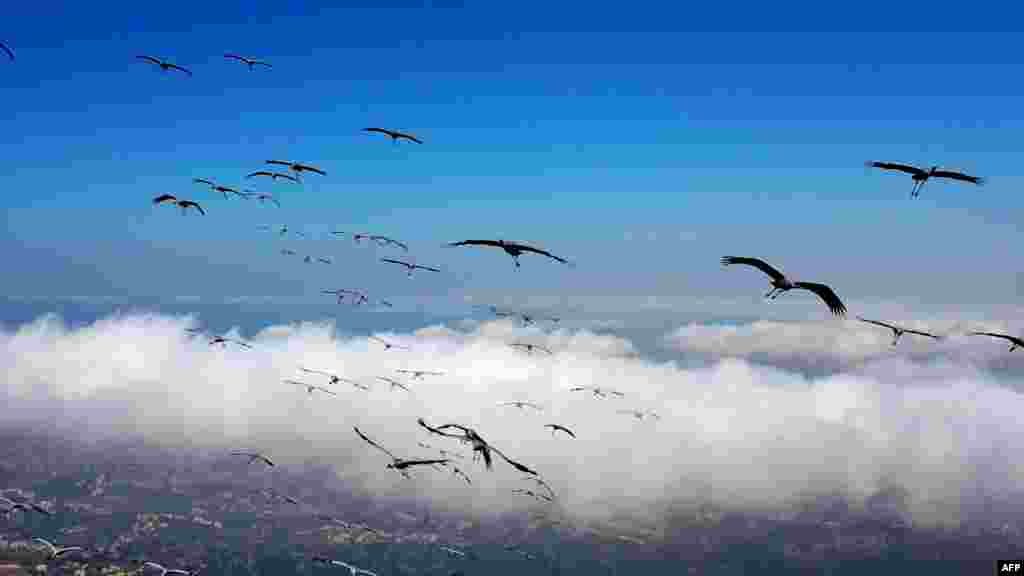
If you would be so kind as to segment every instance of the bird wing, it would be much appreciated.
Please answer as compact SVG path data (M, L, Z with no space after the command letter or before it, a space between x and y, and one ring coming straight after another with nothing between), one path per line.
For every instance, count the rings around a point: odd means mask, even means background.
M569 429L563 426L556 424L548 424L547 427L550 427L555 430L560 430L570 435L571 437L576 438L576 435Z
M317 386L312 387L316 390L322 391L322 392L333 395L337 395L336 393L330 390L323 387Z
M56 554L57 549L53 544L46 540L42 538L33 538L33 541L42 543L48 548L49 548L52 553Z
M397 460L397 457L392 453L377 443L372 440L368 437L355 426L353 428L357 435L366 442L372 446L380 450L386 454L393 459Z
M2 49L9 57L13 62L15 58L13 51L6 45L2 43L0 43L0 49Z
M531 252L543 255L565 264L572 265L570 261L554 255L548 251L533 247L528 245L516 243L507 242L506 245L512 246L526 252Z
M174 195L168 194L163 194L156 197L152 200L153 204L159 204L166 201L177 201L177 199Z
M168 64L168 67L174 69L181 71L189 75L189 76L193 76L193 73L187 69L178 65L174 64Z
M276 174L276 177L284 178L288 180L290 180L297 183L299 182L299 178L286 174Z
M465 241L453 242L448 244L448 246L464 246L475 245L486 246L501 247L504 245L494 240L463 240Z
M326 172L318 168L308 165L299 164L295 164L294 167L299 170L310 171L322 175L326 175Z
M909 329L903 329L904 332L923 336L930 337L938 340L943 338L938 335L922 331L915 330Z
M910 165L888 162L871 161L866 163L867 166L883 169L899 171L915 175L923 175L927 173L926 171L920 168Z
M274 467L275 465L270 459L265 456L261 454L257 454L256 457L265 463L270 467Z
M1009 335L997 333L987 332L972 332L968 335L983 335L1003 339L1011 342L1020 346L1024 346L1024 340Z
M896 329L896 327L892 325L882 322L874 320L870 320L859 316L857 316L857 319L863 322L892 329Z
M217 185L213 182L207 179L199 178L194 178L193 181L195 183L201 183L206 184L212 186Z
M418 265L412 265L413 268L436 272L440 273L442 271L439 269L435 268L426 266Z
M829 286L819 283L801 282L794 283L795 288L808 290L818 295L828 306L830 310L834 315L839 316L845 315L847 309L835 292Z
M154 562L146 561L148 562L144 562L143 567L148 566L150 566L158 569L162 571L162 572L166 572L166 568L163 566Z
M238 60L243 62L247 62L249 61L245 58L241 56L235 54L229 53L225 53L224 56L226 58Z
M539 476L539 473L531 469L523 464L513 460L508 457L498 449L491 446L489 447L509 464L521 472L535 476Z
M391 263L401 265L407 267L412 267L412 265L403 261L393 259L385 258L381 258L380 261L388 263Z
M720 258L723 265L741 264L755 267L770 276L773 280L780 281L785 279L785 276L779 271L762 260L756 258L744 257L727 256Z
M266 176L273 177L274 173L267 171L257 171L247 175L246 178L251 178L257 176Z
M980 185L984 184L985 178L967 175L959 172L944 170L937 170L931 173L931 177L941 177L973 183Z
M201 206L197 202L191 201L185 200L187 201L180 201L180 205L184 208L191 206L197 209L201 214L205 215L205 212Z
M407 133L400 132L396 132L395 135L399 138L403 138L415 142L419 144L423 144L423 141L411 134Z
M382 240L386 243L391 244L397 246L403 250L403 251L408 252L409 249L407 245L402 242L386 237L381 236L377 238Z
M160 60L154 57L150 56L142 55L140 55L136 58L145 60L158 65L161 65L162 63Z
M395 133L392 131L387 129L375 127L369 127L361 130L368 132L373 132L385 134L389 136L395 136Z
M266 160L265 162L266 164L270 164L281 165L290 167L293 163L292 162L276 160Z
M401 464L405 467L421 465L425 465L446 464L451 461L447 459L422 459L420 460L402 460Z
M261 61L253 61L252 64L257 65L262 65L268 67L274 67L269 63Z

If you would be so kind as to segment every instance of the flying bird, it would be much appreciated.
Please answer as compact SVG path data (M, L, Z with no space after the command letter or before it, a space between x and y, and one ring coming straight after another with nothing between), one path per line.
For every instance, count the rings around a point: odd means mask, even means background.
M314 391L318 391L337 396L336 393L326 388L319 386L305 383L290 379L286 379L282 382L306 388L308 394L312 395Z
M389 350L393 348L401 349L405 350L409 350L411 348L386 341L378 337L372 335L368 338L376 341L381 343L385 348L385 350Z
M256 198L261 204L268 200L275 204L277 207L281 207L280 203L273 195L265 193L259 193L247 191L240 194L245 198Z
M556 496L555 492L551 486L548 483L538 476L526 476L521 479L531 481L544 488L548 491L549 495L553 498Z
M244 456L248 458L249 460L248 464L252 465L251 464L257 461L260 461L264 463L269 467L274 467L275 465L270 459L263 455L257 452L243 452L237 451L229 453L232 455Z
M261 61L247 58L246 57L230 53L225 53L224 58L236 60L247 64L250 70L254 70L254 66L259 65L268 67L272 67L272 65L266 62Z
M245 348L250 349L252 348L252 346L242 341L235 339L224 337L217 336L209 340L209 345L220 344L225 347L228 342L233 343Z
M180 66L160 59L152 56L141 55L136 58L147 61L159 66L164 71L172 69L182 71L192 77L192 72Z
M535 492L531 490L525 489L514 489L511 493L526 495L534 498L538 500L543 500L548 502L552 502L554 500L552 498L546 495Z
M574 387L569 389L570 392L581 391L586 391L591 392L595 397L606 398L609 396L613 396L621 398L625 396L625 394L619 391L613 389L598 387L584 386L582 387Z
M627 415L635 418L639 420L643 420L647 418L653 418L660 421L660 416L655 413L651 411L642 411L635 409L624 409L615 411L620 414Z
M343 378L337 375L328 372L310 369L304 367L300 367L300 370L307 373L316 374L328 377L330 380L329 385L335 385L341 382L365 389L369 389L355 381Z
M843 316L846 312L846 307L832 289L828 286L823 284L807 282L792 282L780 272L762 260L755 258L727 256L721 258L722 265L742 264L757 268L770 277L773 288L764 298L775 299L778 294L794 289L803 289L813 292L826 303L832 313L837 316Z
M453 475L461 477L467 484L472 485L472 482L469 476L463 471L455 465L451 465ZM442 449L442 456L444 452Z
M279 178L291 181L295 183L300 183L299 179L288 174L269 171L257 171L251 173L246 176L247 179L259 176L269 177L276 181Z
M424 144L421 140L411 134L398 131L375 127L369 127L361 130L365 132L381 133L391 137L393 142L397 144L399 139L406 139L419 144Z
M332 262L329 258L323 257L317 257L317 261L318 263L331 264Z
M419 269L435 272L441 272L441 270L436 268L419 265L400 260L385 258L381 258L380 261L404 266L407 270L407 274L409 278L412 278L414 270Z
M336 295L338 299L338 303L341 304L345 296L349 296L353 301L353 305L358 305L364 303L368 303L369 301L368 297L364 294L358 291L345 289L337 289L335 290L323 290L322 293Z
M228 197L228 192L242 197L246 197L245 194L241 193L235 189L229 187L218 185L214 185L210 187L213 191L222 193L225 199L229 198Z
M575 439L576 435L569 429L561 425L557 424L545 424L544 428L550 428L552 431L552 435L553 437L556 431L562 431L570 436Z
M875 320L868 319L858 316L857 319L863 322L887 328L893 331L894 337L892 341L892 345L895 346L898 342L901 336L906 333L914 334L929 337L937 340L941 339L941 336L921 331L914 330Z
M282 249L281 252L282 255L296 255L298 254L294 251L289 249Z
M984 184L985 179L980 177L972 176L958 172L946 170L939 170L937 166L932 166L927 170L910 165L890 162L884 162L870 161L865 164L869 167L898 171L911 174L914 183L911 195L912 198L920 195L920 190L928 179L933 178L948 178L980 185Z
M15 56L12 50L5 44L1 42L0 43L0 49L1 49L7 54L11 61L15 61Z
M183 215L186 213L188 208L192 207L199 211L203 216L205 212L199 204L190 200L180 200L172 194L164 194L153 198L152 203L155 205L166 202L170 202L182 208Z
M406 252L409 250L408 246L404 243L389 237L381 235L372 235L368 238L381 246L386 246L391 245L399 248Z
M532 408L538 411L542 411L543 410L541 406L537 404L529 402L523 401L511 401L507 402L501 402L496 405L501 406L513 406L517 408L522 409L527 407Z
M184 576L191 576L192 573L184 570L176 569L168 569L157 563L148 561L143 563L143 567L147 566L157 568L160 572L161 576L167 576L173 574L180 574Z
M503 250L513 258L515 266L520 268L519 256L525 252L530 252L546 256L559 262L572 266L574 265L567 260L554 255L549 252L520 243L501 240L466 240L447 244L447 246L453 247L458 246L485 246L501 248Z
M540 476L537 472L522 464L511 459L501 451L484 440L478 432L471 428L461 425L452 423L434 427L426 423L421 416L416 423L431 433L445 437L455 438L471 445L474 455L474 462L479 456L483 458L485 466L488 470L492 469L492 454L496 454L516 469L529 475ZM446 430L456 430L456 432L450 432Z
M318 168L308 165L295 162L276 160L266 160L265 164L281 165L286 166L291 170L298 174L307 171L322 175L326 175L326 172Z
M359 437L372 446L378 449L388 455L392 459L392 463L385 467L397 470L406 478L410 477L407 469L413 466L426 465L446 464L451 461L447 459L403 459L399 458L379 444L372 440L356 427L354 426L354 430Z
M78 546L62 547L57 547L52 543L42 538L34 538L33 540L42 544L47 548L50 559L54 559L65 554L72 552L84 552L84 548Z
M217 185L216 183L208 179L202 178L193 178L193 182L195 183L199 183L209 185L211 188Z
M509 346L513 347L517 347L525 349L527 353L531 353L535 350L539 350L549 355L553 355L552 354L551 350L545 347L536 344L522 343L510 343Z
M385 382L389 383L391 391L395 389L395 388L399 388L411 393L412 391L405 385L393 379L387 377L377 376L376 378Z
M460 550L447 546L441 546L440 549L452 555L460 557L465 557L466 553Z
M0 496L0 504L8 506L6 513L12 513L18 510L22 510L26 512L31 511L47 516L51 516L54 514L38 504L31 502L16 502L5 497Z
M401 373L410 374L412 379L420 379L426 375L433 375L437 376L446 374L444 372L440 372L424 370L417 370L397 369L396 372Z
M378 576L374 572L351 565L342 561L329 559L321 557L314 557L312 561L317 562L325 563L329 565L338 566L350 570L350 576L358 576L362 575L371 576Z
M968 335L982 335L1001 339L1009 341L1011 344L1008 351L1012 352L1019 348L1024 348L1024 341L1020 338L1005 334L988 332L972 332Z

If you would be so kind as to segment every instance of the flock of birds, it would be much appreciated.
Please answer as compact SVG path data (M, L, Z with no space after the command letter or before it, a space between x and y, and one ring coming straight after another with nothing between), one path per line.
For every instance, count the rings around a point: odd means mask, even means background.
M420 417L416 424L430 436L459 443L471 449L474 462L482 459L485 469L491 470L496 461L504 462L530 482L530 488L517 488L513 492L547 504L556 504L558 496L537 470L511 457L486 439L477 429L460 423L430 424ZM822 283L793 280L759 258L727 256L720 259L724 266L741 265L756 268L769 277L771 289L764 297L771 300L790 290L805 290L817 295L834 316L844 316L848 310L833 288ZM404 457L384 446L355 425L352 430L358 439L388 458L386 467L409 479L413 469L449 469L453 475L471 485L470 476L455 462L463 455L442 449L435 455L420 457ZM982 185L982 178L933 166L927 169L893 162L867 162L868 167L910 174L913 182L911 197L917 197L928 180L942 178ZM327 172L311 164L287 160L265 160L265 167L245 175L246 180L261 178L301 186L305 173L327 176ZM511 257L517 270L523 254L536 254L569 266L575 266L570 260L529 244L499 239L467 239L446 244L451 247L471 246L498 249ZM288 378L282 382L310 393L337 394L327 386L346 384L368 391L370 385L323 370L301 367L302 373L329 378L324 386ZM205 185L225 198L234 196L282 205L275 195L226 186L207 178L195 178L194 183ZM208 213L197 201L172 194L162 194L152 198L152 204L178 206L185 215L190 208L204 216ZM373 300L363 291L349 287L321 291L336 297L340 304L347 298L357 305L374 302L391 307L387 300ZM383 247L396 247L408 253L409 245L388 236L359 232L350 235L356 243L367 240ZM881 321L857 317L862 321L891 330L894 334L893 345L906 333L937 339L941 336ZM0 504L8 514L20 511L52 515L47 509L35 503L0 498ZM396 258L380 258L381 263L402 267L410 277L417 271L440 273L442 269ZM386 135L395 143L404 140L421 145L425 142L413 134L379 127L366 127L363 132ZM141 54L137 58L166 72L179 72L191 77L193 72L163 58ZM36 538L51 560L84 550L81 546L59 547L46 539ZM625 394L613 389L591 386L577 386L568 391L589 393L598 399L624 398ZM373 572L346 562L317 556L314 561L346 569L353 575L376 576ZM276 463L260 451L237 451L230 454L272 468ZM244 64L251 70L273 67L271 63L227 52L226 59ZM517 317L527 326L540 318L525 313L505 311L490 307L496 317ZM396 370L412 380L444 375L440 370ZM989 332L970 332L1009 341L1011 351L1024 346L1024 341L1011 335ZM617 413L641 420L659 417L654 411L624 408ZM208 336L210 345L234 344L246 348L254 347L243 340L221 336ZM509 345L530 353L539 351L552 356L552 351L535 343L514 342ZM168 568L146 560L141 566L158 570L161 576L190 573L184 570ZM498 403L502 406L543 411L539 404L520 400ZM577 436L575 432L563 424L547 423L544 427L574 440ZM393 390L411 391L408 384L391 377L377 376ZM409 350L409 347L370 336L387 350ZM277 231L280 236L305 236L285 225ZM16 58L10 47L0 42L0 47L12 62ZM453 556L465 556L465 552L450 546L443 546ZM274 495L294 504L301 504L296 499L270 491ZM318 257L316 263L332 264L330 258ZM319 514L320 518L345 523L331 516ZM532 556L514 545L508 550L517 550L527 557ZM282 249L283 255L298 255L293 250ZM420 448L431 448L428 443L418 442ZM314 263L312 256L305 256L304 262ZM332 231L331 235L345 235L345 231ZM188 329L195 334L202 334L202 330Z

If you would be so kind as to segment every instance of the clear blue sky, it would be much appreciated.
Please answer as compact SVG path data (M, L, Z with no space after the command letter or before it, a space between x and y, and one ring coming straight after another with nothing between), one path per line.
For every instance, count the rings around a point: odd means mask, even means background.
M0 205L3 211L4 296L111 295L127 299L251 295L314 298L323 287L364 287L394 301L415 293L456 298L462 288L521 289L544 293L743 295L756 299L768 286L754 271L721 271L717 261L722 254L761 256L801 277L831 282L846 300L872 299L1012 302L1024 290L1019 247L1024 246L1021 139L1024 130L1024 73L1019 9L984 3L943 7L930 3L785 4L596 3L368 3L361 7L260 1L122 5L79 2L56 13L49 3L5 6L0 39L16 51L17 62L0 61ZM418 260L453 274L411 282L345 240L281 242L256 226L282 223L320 235L331 229L376 231L409 241ZM911 202L909 177L865 170L871 159L951 166L990 178L987 187L932 182ZM580 264L571 271L539 258L525 258L518 273L504 254L475 249L440 250L443 241L495 236L537 243ZM304 186L241 179L275 157L309 162L328 171L328 177L309 175ZM279 194L283 209L223 199L190 181L197 176ZM150 205L150 197L166 192L197 199L209 212L205 219ZM410 130L428 143L398 145L358 129L373 125ZM162 72L134 58L138 53L163 56L194 71L193 78ZM333 268L304 266L277 254L281 247L337 259ZM267 59L275 68L253 70L222 58L225 51Z

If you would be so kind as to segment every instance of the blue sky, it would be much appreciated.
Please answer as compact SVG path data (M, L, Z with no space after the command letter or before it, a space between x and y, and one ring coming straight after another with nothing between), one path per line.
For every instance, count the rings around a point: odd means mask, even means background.
M835 13L805 6L753 8L727 4L714 7L516 3L515 9L447 2L349 7L261 2L204 4L186 2L167 8L95 4L68 7L55 16L51 7L18 5L6 9L0 39L17 51L16 63L0 62L0 142L5 270L4 296L97 295L139 299L255 295L313 298L324 287L361 286L393 301L418 295L451 302L472 289L542 294L565 299L600 294L627 300L653 294L700 298L728 295L756 301L767 285L754 271L721 271L717 258L725 253L760 256L805 279L829 281L846 301L1012 303L1024 287L1024 279L1014 266L1022 240L1019 155L1024 91L1015 12L979 4L955 16L930 4L862 4ZM420 263L445 267L445 276L408 282L400 271L373 262L388 251L355 248L344 240L281 242L256 226L283 223L319 236L332 229L374 231L407 240ZM909 177L866 171L869 159L948 165L990 178L984 188L933 181L911 202ZM483 250L438 249L444 241L493 236L533 242L580 263L574 271L531 257L517 273L505 255ZM276 157L309 162L328 170L328 177L308 176L302 187L241 179ZM196 176L279 194L283 209L223 199L190 182ZM184 218L168 207L151 207L149 198L165 191L201 201L209 216ZM358 130L371 125L410 130L428 144L397 146ZM158 54L193 70L195 78L163 73L135 59L136 54ZM278 255L281 248L336 258L333 268L308 267ZM230 51L267 59L275 68L252 72L221 57Z

